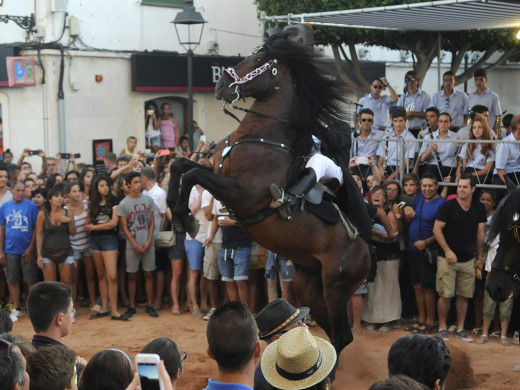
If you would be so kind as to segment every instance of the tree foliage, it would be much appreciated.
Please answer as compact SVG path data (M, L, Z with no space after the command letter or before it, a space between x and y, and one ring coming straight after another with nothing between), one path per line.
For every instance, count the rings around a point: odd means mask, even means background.
M314 31L316 44L330 45L334 54L336 64L346 61L354 70L357 80L351 79L343 72L342 76L345 80L356 92L358 96L362 95L361 86L368 87L370 80L366 80L362 74L360 64L355 45L360 44L367 46L377 46L395 50L402 50L412 53L414 57L414 68L422 79L438 54L439 32L380 30L315 26ZM457 74L457 84L463 83L472 76L474 70L480 67L491 69L505 62L509 59L517 59L520 55L520 44L515 36L516 29L477 30L479 20L475 20L475 30L440 33L441 50L451 53L451 60L450 69ZM404 0L286 0L282 1L262 0L255 0L259 11L264 11L268 15L277 15L320 12L394 5L403 4ZM472 53L472 64L466 71L458 72L466 54ZM438 20L441 31L443 23L449 23L449 20ZM406 3L417 3L425 0L406 0Z

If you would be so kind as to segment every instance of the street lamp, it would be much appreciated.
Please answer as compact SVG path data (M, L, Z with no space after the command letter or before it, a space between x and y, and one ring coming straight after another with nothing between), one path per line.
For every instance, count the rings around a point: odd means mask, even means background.
M193 51L200 43L204 26L206 22L200 13L196 11L192 1L186 0L186 4L183 10L177 14L173 22L179 42L187 52L188 80L188 123L189 135L188 135L190 146L192 150L196 147L193 143Z

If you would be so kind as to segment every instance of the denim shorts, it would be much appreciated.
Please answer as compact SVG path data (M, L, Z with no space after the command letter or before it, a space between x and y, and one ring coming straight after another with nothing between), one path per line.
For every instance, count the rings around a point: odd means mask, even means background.
M106 234L98 235L92 234L90 238L90 249L93 251L99 251L103 252L110 251L117 251L119 246L119 240L117 235L111 234Z
M90 248L87 248L82 251L77 250L73 250L73 255L76 260L80 260L84 257L91 257L92 255Z
M160 147L161 145L161 138L159 134L158 136L150 137L146 137L148 147L152 147L156 146Z
M59 265L71 264L75 265L75 260L74 256L68 256L63 262L58 264ZM42 260L43 264L47 264L52 263L56 264L51 259L43 257Z
M204 248L203 244L199 241L194 239L185 239L185 249L188 260L190 270L195 271L201 271L202 265L204 254Z
M227 282L232 282L235 280L248 280L249 259L251 250L250 247L245 248L227 249L221 248L218 259L219 270L222 276L222 281Z

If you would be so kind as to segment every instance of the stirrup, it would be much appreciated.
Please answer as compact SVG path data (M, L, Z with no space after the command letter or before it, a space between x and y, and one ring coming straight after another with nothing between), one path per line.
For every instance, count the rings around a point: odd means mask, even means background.
M282 206L287 202L283 201L285 200L285 193L283 189L274 183L273 182L270 186L271 197L272 196L273 197L273 201L269 204L271 209L276 209Z

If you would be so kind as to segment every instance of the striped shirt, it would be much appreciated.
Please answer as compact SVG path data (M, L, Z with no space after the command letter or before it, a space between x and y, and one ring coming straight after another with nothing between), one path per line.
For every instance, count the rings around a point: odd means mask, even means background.
M70 235L71 247L75 251L83 252L89 248L90 235L85 229L86 220L88 212L87 200L82 200L84 206L83 211L80 215L75 215L74 217L76 229L76 235Z

